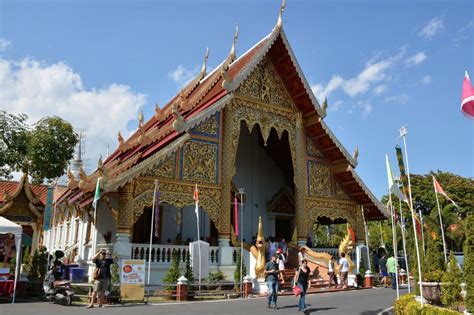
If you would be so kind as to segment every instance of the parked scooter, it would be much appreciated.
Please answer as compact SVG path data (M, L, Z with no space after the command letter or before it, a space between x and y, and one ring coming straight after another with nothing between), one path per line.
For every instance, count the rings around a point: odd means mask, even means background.
M71 289L71 284L69 280L63 279L63 271L64 265L60 260L65 254L61 251L56 251L55 256L56 258L51 269L46 273L43 283L43 295L42 293L43 300L48 301L52 303L57 303L65 305L71 305L74 293Z
M52 303L56 303L66 305L72 305L72 299L75 293L71 289L71 284L69 280L55 280L54 270L50 270L46 275L43 284L43 299Z

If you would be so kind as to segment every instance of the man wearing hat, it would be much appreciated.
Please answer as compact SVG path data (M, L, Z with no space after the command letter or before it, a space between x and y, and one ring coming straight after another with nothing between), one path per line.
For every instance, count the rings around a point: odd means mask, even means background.
M111 276L110 267L113 263L113 259L107 257L107 252L104 250L99 250L93 258L92 261L96 266L94 270L94 290L92 294L91 303L86 308L93 308L97 296L99 307L102 307L102 302L106 292L109 287Z

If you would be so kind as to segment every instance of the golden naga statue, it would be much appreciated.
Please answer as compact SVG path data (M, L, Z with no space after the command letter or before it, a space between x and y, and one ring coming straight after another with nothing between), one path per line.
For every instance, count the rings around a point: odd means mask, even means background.
M258 226L258 232L255 246L245 242L242 243L244 248L252 254L256 260L255 271L257 278L265 278L264 272L266 260L265 259L266 246L264 237L263 232L263 228L261 216L260 215ZM235 234L234 229L231 229L231 242L234 247L239 247L240 245Z
M349 269L349 274L353 274L354 264L349 255L352 250L353 249L355 236L353 231L349 224L347 224L347 233L343 240L341 242L339 246L339 253L345 252L346 256L347 261L348 259ZM340 268L339 264L336 264L335 270L337 274L338 273Z

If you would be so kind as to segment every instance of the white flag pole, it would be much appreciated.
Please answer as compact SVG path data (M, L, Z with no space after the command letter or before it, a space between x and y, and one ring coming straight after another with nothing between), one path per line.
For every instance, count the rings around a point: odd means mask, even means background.
M396 282L395 280L396 285L397 297L397 301L399 298L399 287L398 274L398 270L397 266L398 264L396 234L396 229L394 219L394 212L392 202L391 192L389 186L388 192L391 218L392 230L392 237L393 253L395 261L395 268Z
M92 257L96 254L97 248L98 227L97 222L97 208L99 207L100 197L96 202L96 200L93 201L94 211L94 231L93 236L92 253L91 257ZM100 190L100 183L101 177L99 177L98 180L97 184L99 187ZM97 191L97 186L96 189ZM95 195L94 198L95 199Z
M200 242L201 242L200 238L200 234L199 215L199 208L198 191L198 187L196 183L195 189L197 193L197 198L195 202L195 210L197 226L198 246L198 260L199 258L198 267L198 276L199 292L201 292L201 246Z
M406 246L405 231L405 227L403 215L402 210L402 204L400 198L399 200L399 208L401 224L402 240L403 247L405 260L406 269L407 277L408 292L410 293L411 291L411 287L409 279L409 266L407 256Z
M241 199L241 213L240 232L241 243L240 256L240 293L243 298L243 277L242 273L243 269L243 210L244 212L243 204L243 195L245 191L244 188L239 188L239 192Z
M440 223L440 227L442 236L444 253L445 263L447 263L447 250L444 232L444 228L441 214L439 202L438 195L435 184L435 179L433 175L433 182L435 193L438 210Z
M405 156L407 171L408 185L410 208L412 219L413 228L416 251L417 257L417 261L419 278L419 282L420 298L421 306L423 309L424 303L423 293L421 281L422 282L421 262L419 250L418 239L416 231L415 213L413 207L410 176L408 156L407 150L406 139L407 130L405 125L400 130L400 135L403 139L404 144Z
M153 204L152 202L152 212L150 228L150 240L149 245L148 266L148 273L147 282L148 286L150 284L151 268L151 259L152 245L154 228L155 224L154 225L155 213L156 194L157 192L158 180L155 180L154 183Z
M371 261L370 257L369 242L368 231L366 222L365 217L364 208L365 207L361 206L362 214L362 216L364 224L365 235L367 251L368 263L369 270L371 270Z

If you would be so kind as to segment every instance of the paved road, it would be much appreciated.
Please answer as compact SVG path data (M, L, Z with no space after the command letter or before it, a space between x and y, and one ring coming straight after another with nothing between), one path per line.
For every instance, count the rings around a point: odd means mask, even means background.
M111 306L102 308L86 309L82 306L63 306L45 303L22 303L14 305L8 304L0 304L0 315L81 315L87 314L114 315L140 315L150 314L183 315L187 314L226 315L279 314L283 315L290 314L303 314L297 310L297 298L290 296L278 298L279 310L266 309L266 300L261 298L255 299L214 301L210 302L197 302L166 304ZM374 315L391 306L396 296L396 292L391 289L371 289L346 292L339 292L308 295L306 301L308 308L306 314L349 314Z

